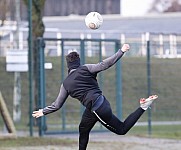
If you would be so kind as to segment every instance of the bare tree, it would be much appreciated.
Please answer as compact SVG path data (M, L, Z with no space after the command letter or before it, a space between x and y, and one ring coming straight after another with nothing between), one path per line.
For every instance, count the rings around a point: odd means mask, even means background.
M38 95L37 91L38 87L37 78L38 74L37 70L38 54L37 42L36 41L38 37L43 37L44 31L45 31L45 27L42 19L43 15L43 9L45 4L45 0L32 0L32 31L32 37L33 49L32 47L33 55L34 71L34 80L33 78L34 84L34 91L35 107L34 109L37 110L38 102L37 103ZM28 0L24 0L24 1L27 7L28 5Z
M181 10L181 5L178 0L173 0L173 1L170 7L169 7L163 12L180 12Z
M8 10L10 10L8 8L9 0L0 0L0 25L1 27L4 26L4 22L7 18L8 14ZM1 41L3 36L3 32L0 32L0 56L2 51L1 46Z
M160 13L169 12L180 12L181 10L181 5L180 0L154 0L152 3L152 5L149 11L149 12L153 13L152 12Z
M8 5L9 1L7 0L0 0L0 14L1 26L5 25L4 24L4 20L5 22L8 12Z

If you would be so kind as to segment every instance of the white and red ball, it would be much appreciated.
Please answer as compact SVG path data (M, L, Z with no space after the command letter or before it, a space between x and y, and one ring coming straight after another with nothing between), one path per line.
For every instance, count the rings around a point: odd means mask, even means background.
M103 19L101 15L97 12L90 12L90 14L89 12L85 18L85 23L88 28L93 29L94 29L94 30L99 28L102 24L103 23Z

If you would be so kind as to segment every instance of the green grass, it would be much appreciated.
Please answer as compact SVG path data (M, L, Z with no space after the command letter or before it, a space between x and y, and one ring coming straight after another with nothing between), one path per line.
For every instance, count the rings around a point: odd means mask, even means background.
M181 82L180 78L181 72L181 67L180 63L181 59L163 59L151 58L151 93L159 95L158 101L153 104L152 111L152 121L181 121L181 100L180 96ZM123 107L122 111L123 113L123 119L125 118L140 105L138 101L141 97L147 97L147 71L146 58L142 57L123 57L122 62L122 84L123 94L122 92L123 99L122 103ZM61 62L59 57L47 57L45 62L52 62L53 66L53 70L46 70L46 103L47 105L53 102L58 94L61 81ZM14 73L7 73L5 70L5 58L0 58L0 90L5 100L11 115L13 114L13 87ZM22 118L20 122L16 123L17 130L28 130L29 115L32 113L28 111L29 101L29 93L28 74L26 73L21 73L22 91L22 101L21 106L22 114ZM115 84L117 84L115 80L115 66L102 73L102 89L104 94L110 102L112 106L114 112L116 112L115 89ZM81 109L79 102L73 99L69 98L66 102L65 106L66 116L66 123L71 124L77 124L77 129L80 119ZM62 116L61 110L57 112L47 116L47 125L51 124L59 126L58 129L61 130ZM86 63L97 63L98 58L86 58ZM140 119L140 121L147 121L147 112ZM3 122L0 116L0 130L3 130ZM173 136L175 133L175 128L173 128ZM47 128L51 130L51 126ZM165 128L165 132L167 133L167 129ZM65 75L67 74L65 70Z
M151 128L151 135L149 135L148 131L148 127L146 126L136 126L132 128L128 134L128 135L145 136L150 136L156 138L162 138L177 139L181 140L181 130L180 125L153 125Z

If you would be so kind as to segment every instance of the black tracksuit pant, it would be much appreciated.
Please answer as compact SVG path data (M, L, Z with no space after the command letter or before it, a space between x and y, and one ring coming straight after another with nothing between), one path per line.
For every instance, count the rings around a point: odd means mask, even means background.
M98 121L104 126L108 129L116 134L121 135L123 135L127 133L134 125L143 113L144 111L143 109L139 107L137 110L129 115L124 122L121 122L112 112L112 110L110 106L110 103L104 97L104 101L100 107L96 110L92 112L91 110L87 109L85 109L79 127L79 150L86 150L89 138L89 134L91 130L97 121Z

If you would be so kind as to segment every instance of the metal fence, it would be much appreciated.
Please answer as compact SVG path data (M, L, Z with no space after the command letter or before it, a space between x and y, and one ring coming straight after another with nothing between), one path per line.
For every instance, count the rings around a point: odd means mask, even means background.
M101 62L104 56L102 54L109 50L109 55L114 53L120 48L119 43L120 44L119 40L108 39L104 40L98 39L58 39L42 39L44 38L38 40L39 46L39 71L39 107L42 108L46 106L45 104L50 103L50 101L45 101L51 98L58 94L52 95L54 92L50 90L55 90L59 89L61 83L66 76L67 72L64 56L67 55L68 51L74 48L79 52L82 64L89 63L96 63ZM81 114L84 108L79 105L75 100L69 98L64 106L61 110L61 115L55 118L50 115L45 118L40 119L39 130L40 135L53 133L72 132L76 132L81 116ZM106 85L104 78L106 78L106 73L99 73L98 80L101 88L104 92L107 89L104 87L111 87L110 92L114 98L113 102L115 107L114 110L118 117L121 119L122 111L121 113L122 105L121 107L122 102L121 81L121 65L119 60L116 65L116 69L112 70L113 74L111 79L114 85ZM54 77L54 79L58 79L58 81L52 81L52 77L50 78L46 77L47 72L44 68L44 64L47 60L52 61L52 59L48 57L45 57L46 43L49 42L57 42L59 40L60 44L61 53L59 58L58 56L56 62L59 62L59 67L58 65L55 69L53 64L53 69L61 71L55 75L59 78ZM47 88L53 84L57 85L56 89ZM99 125L101 127L96 127L98 132L103 128ZM45 42L45 48L44 46L43 42ZM50 72L54 75L53 71ZM52 96L49 98L49 94ZM46 131L43 129L49 129Z
M130 51L122 58L121 69L122 92L121 96L122 100L122 105L121 116L122 120L139 106L138 98L146 97L150 94L158 94L159 98L157 102L154 103L152 109L150 110L141 117L138 124L145 124L150 126L156 124L169 124L180 123L181 119L180 115L181 111L180 105L181 103L180 96L181 82L180 78L181 70L180 60L181 50L181 36L173 34L168 35L166 34L151 34L146 33L140 34L132 34L117 34L116 40L118 40L120 45L123 43L129 43L131 47ZM98 41L87 40L87 36L85 34L84 38L79 39L80 41L71 41L69 40L62 42L62 39L54 40L46 39L43 54L45 54L45 62L51 64L49 69L45 69L44 75L46 80L46 103L42 105L49 105L56 97L59 91L59 86L62 80L66 75L67 70L60 70L67 67L63 60L63 56L66 55L69 49L77 49L81 54L81 40L86 41L84 47L86 50L82 52L82 63L94 63L113 54L115 51L115 45L113 43L100 40L101 35L99 35ZM46 126L41 126L40 135L51 131L51 133L68 131L72 132L78 129L77 125L78 125L82 111L79 102L72 99L68 99L64 109L53 114L48 115L44 121L46 121ZM1 44L1 55L3 52L3 56L0 59L1 78L0 83L0 89L5 100L8 104L8 108L13 115L13 99L14 77L14 73L10 72L6 72L5 56L6 54ZM103 90L103 92L110 101L115 114L119 108L119 105L116 105L116 100L115 87L120 85L116 83L115 76L115 69L114 67L99 76L100 85ZM22 99L21 101L22 117L21 121L15 124L18 130L28 130L29 120L28 116L32 114L28 111L29 99L28 86L29 82L27 72L21 73ZM0 118L1 130L4 130L2 118ZM95 130L102 130L102 127L98 124L95 128ZM9 44L7 40L4 38L2 44ZM109 37L109 33L105 33L104 38ZM23 45L27 45L25 40Z

